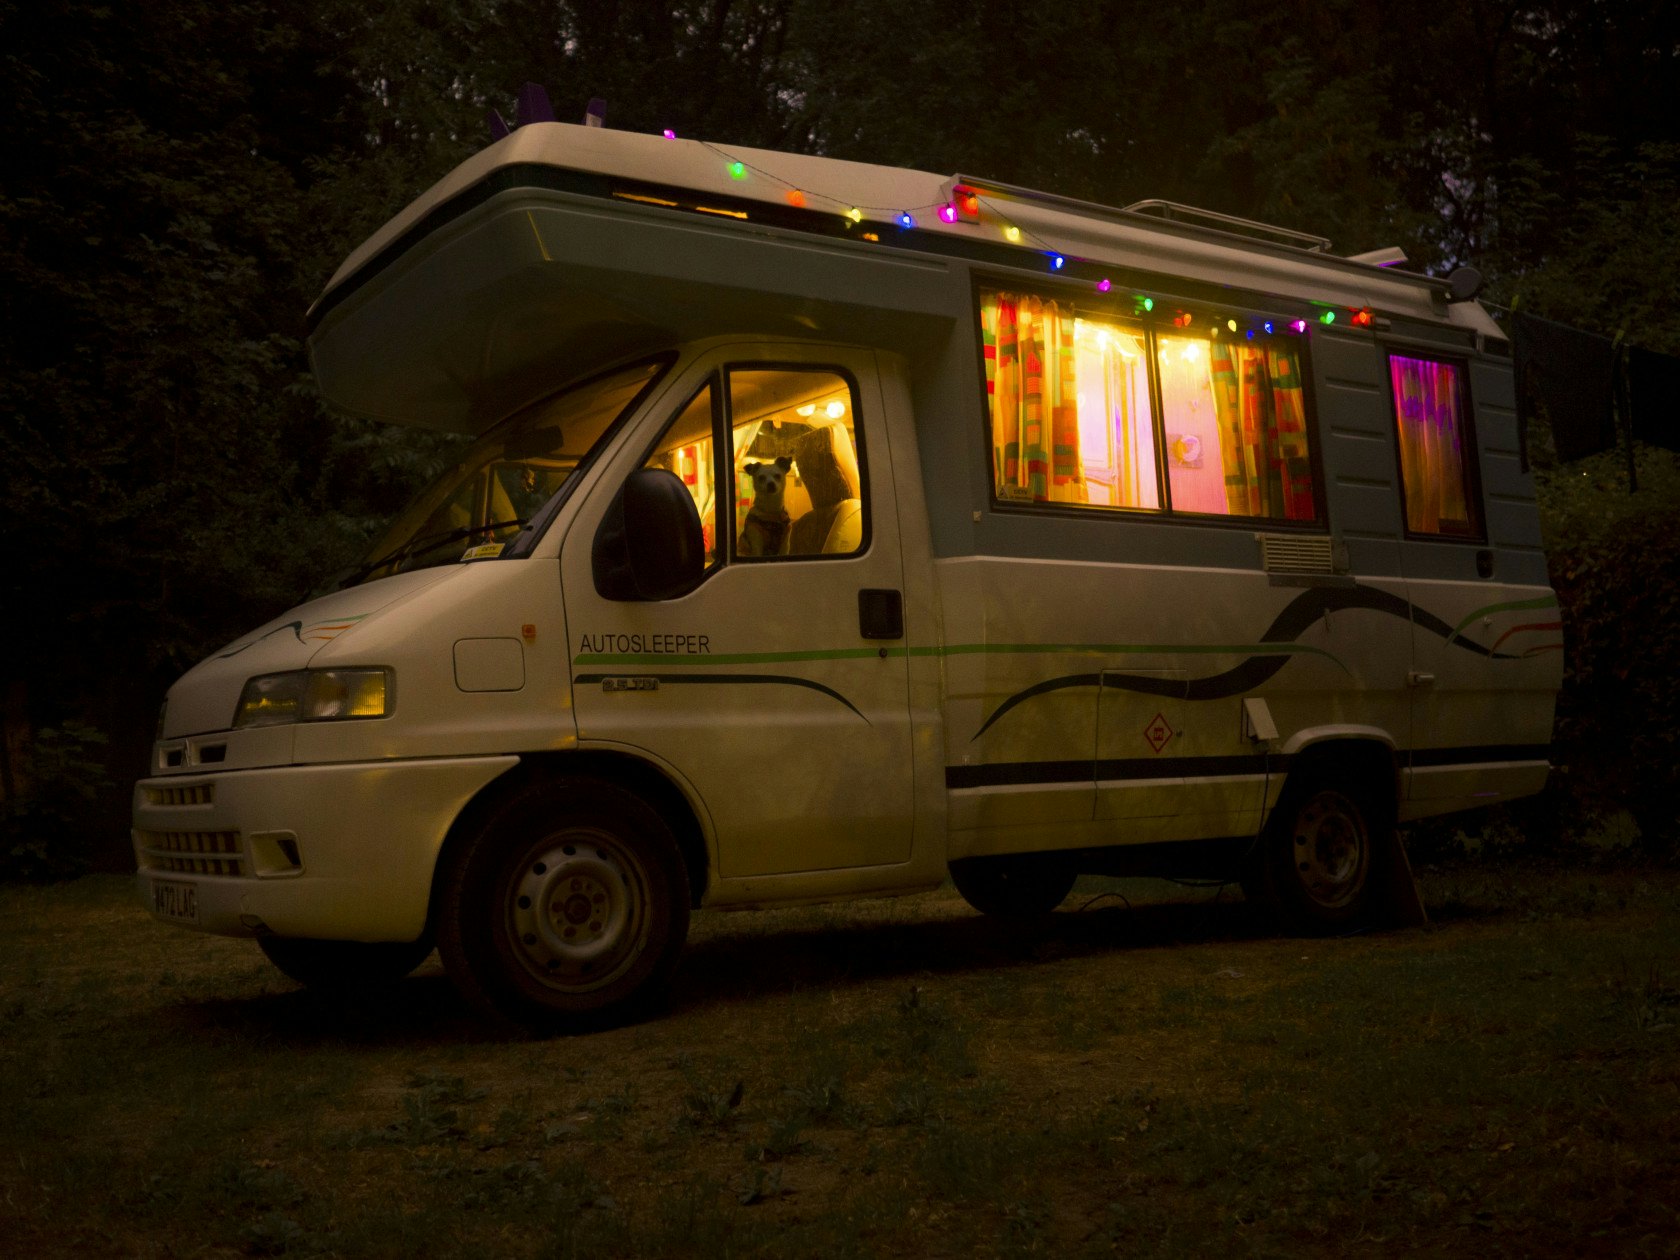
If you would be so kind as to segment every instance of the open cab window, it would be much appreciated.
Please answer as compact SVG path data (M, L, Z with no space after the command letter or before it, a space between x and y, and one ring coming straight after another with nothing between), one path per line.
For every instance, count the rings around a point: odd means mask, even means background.
M675 416L643 466L673 472L690 491L700 516L708 570L726 557L745 562L782 558L859 554L866 546L866 510L857 431L857 393L848 377L827 367L753 365L728 368L722 387L723 409L713 404L718 382L710 380ZM728 433L725 462L716 459L722 433ZM718 486L726 487L720 510Z
M1004 503L1040 504L1313 523L1319 519L1299 339L1220 324L1166 334L1138 321L1028 294L982 289L980 315L995 498Z

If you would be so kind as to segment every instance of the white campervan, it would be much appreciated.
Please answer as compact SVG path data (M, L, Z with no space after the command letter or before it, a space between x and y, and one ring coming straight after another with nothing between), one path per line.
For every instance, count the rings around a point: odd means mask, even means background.
M682 946L691 908L763 906L955 886L988 913L1044 913L1083 871L1229 875L1305 930L1356 922L1403 867L1395 823L1535 792L1543 784L1563 646L1516 418L1509 343L1463 287L1328 252L1328 241L1160 203L1115 210L987 181L540 122L522 127L456 169L351 255L311 311L313 365L325 396L345 413L475 436L464 455L392 525L341 587L226 646L175 684L134 810L140 888L156 917L204 931L251 936L289 976L319 984L404 975L436 944L460 988L483 1009L535 1026L620 1015L661 991Z

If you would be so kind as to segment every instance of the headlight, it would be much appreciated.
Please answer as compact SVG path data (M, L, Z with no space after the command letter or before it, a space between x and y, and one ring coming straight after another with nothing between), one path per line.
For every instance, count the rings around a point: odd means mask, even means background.
M394 681L389 670L376 668L303 670L253 677L244 685L233 720L234 728L318 721L385 717L390 711Z

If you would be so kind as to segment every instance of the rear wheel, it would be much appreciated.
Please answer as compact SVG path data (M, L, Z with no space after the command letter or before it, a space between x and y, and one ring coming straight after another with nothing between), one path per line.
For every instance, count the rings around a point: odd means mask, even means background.
M1025 856L964 859L951 864L951 876L957 891L973 908L985 914L1004 917L1028 917L1050 913L1066 898L1076 879L1076 873L1043 860Z
M1370 908L1374 881L1372 814L1368 799L1351 787L1333 784L1329 777L1315 777L1290 792L1274 817L1263 840L1261 901L1270 901L1288 926L1297 931L1322 932L1361 924Z
M436 913L439 949L449 973L468 1000L488 1014L541 1032L618 1021L637 1013L664 992L687 934L690 892L676 840L660 815L641 798L608 781L579 777L528 786L505 802L465 844L446 873Z
M326 990L348 990L394 983L407 976L431 953L433 946L429 937L410 943L364 942L271 937L258 939L259 947L275 967L302 986Z

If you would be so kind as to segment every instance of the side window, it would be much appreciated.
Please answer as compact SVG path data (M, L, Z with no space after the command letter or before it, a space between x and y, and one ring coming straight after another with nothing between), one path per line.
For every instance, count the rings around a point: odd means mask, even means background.
M1318 518L1299 343L1262 322L1244 330L1231 319L1208 333L1156 334L1143 322L1029 295L982 290L980 308L995 497L1002 502L1039 503L1312 522Z
M734 555L743 560L856 554L865 547L866 499L859 456L855 394L847 378L830 369L789 367L734 368L727 374L734 514Z
M1470 460L1474 449L1464 389L1463 370L1456 364L1390 353L1389 360L1403 487L1406 530L1410 533L1481 539L1482 529Z
M644 467L668 470L681 479L694 498L701 518L706 568L711 568L718 559L716 483L712 396L714 387L709 382L680 410Z
M1292 340L1273 336L1239 339L1230 335L1161 335L1159 361L1171 504L1179 512L1310 522L1316 519L1313 477L1298 349Z

